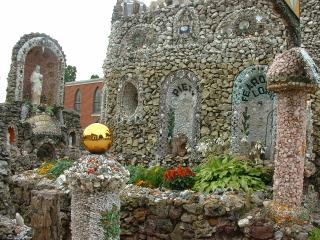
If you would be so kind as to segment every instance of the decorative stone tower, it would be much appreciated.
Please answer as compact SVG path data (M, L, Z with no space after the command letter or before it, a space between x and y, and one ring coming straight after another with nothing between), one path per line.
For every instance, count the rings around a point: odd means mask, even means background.
M277 98L277 130L274 181L274 202L291 208L295 208L301 205L303 189L304 166L306 151L307 104L310 93L314 93L318 89L319 80L318 69L306 51L302 48L292 48L276 57L267 74L268 82L268 90L274 92Z
M90 154L83 156L77 161L75 165L66 172L67 181L72 192L71 209L71 226L72 240L82 240L86 239L95 240L109 239L111 240L120 239L120 201L119 194L120 190L128 180L129 172L116 161L116 158L110 155L102 155L111 147L112 139L109 129L105 126L101 124L96 123L88 126L84 131L84 145Z

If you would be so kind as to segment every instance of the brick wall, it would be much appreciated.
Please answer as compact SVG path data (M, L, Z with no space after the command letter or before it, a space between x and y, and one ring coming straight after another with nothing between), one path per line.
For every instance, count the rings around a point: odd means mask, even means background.
M94 97L96 89L98 88L102 91L103 84L102 79L96 79L98 80L78 81L74 82L65 84L64 109L74 110L75 96L79 89L81 96L80 119L81 127L84 128L90 124L99 121L100 112L97 114L94 113Z

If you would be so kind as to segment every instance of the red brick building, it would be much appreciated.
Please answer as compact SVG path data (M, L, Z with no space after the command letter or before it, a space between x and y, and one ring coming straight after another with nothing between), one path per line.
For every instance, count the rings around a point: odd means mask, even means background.
M67 109L78 111L80 114L80 119L81 127L84 128L90 124L94 123L99 121L102 96L103 80L101 79L92 79L90 80L70 82L65 84L64 106L66 110Z

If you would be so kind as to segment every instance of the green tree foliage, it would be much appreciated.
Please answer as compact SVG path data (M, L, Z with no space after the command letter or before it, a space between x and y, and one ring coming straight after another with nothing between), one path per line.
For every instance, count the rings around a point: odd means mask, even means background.
M95 74L94 74L92 75L91 75L90 79L95 79L99 78L99 75Z
M75 66L67 65L66 69L65 70L65 77L64 75L65 82L71 82L75 81L76 77L77 70Z

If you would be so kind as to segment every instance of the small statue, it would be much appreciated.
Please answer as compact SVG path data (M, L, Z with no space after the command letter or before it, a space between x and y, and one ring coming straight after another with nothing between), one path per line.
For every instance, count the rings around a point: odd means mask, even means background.
M42 90L42 86L43 76L40 72L40 66L38 65L36 65L35 69L32 73L30 78L31 86L31 104L36 105L40 105L40 102Z
M184 134L178 134L178 136L174 137L172 143L172 154L175 158L177 156L184 157L187 153L187 143L188 139L186 135Z

